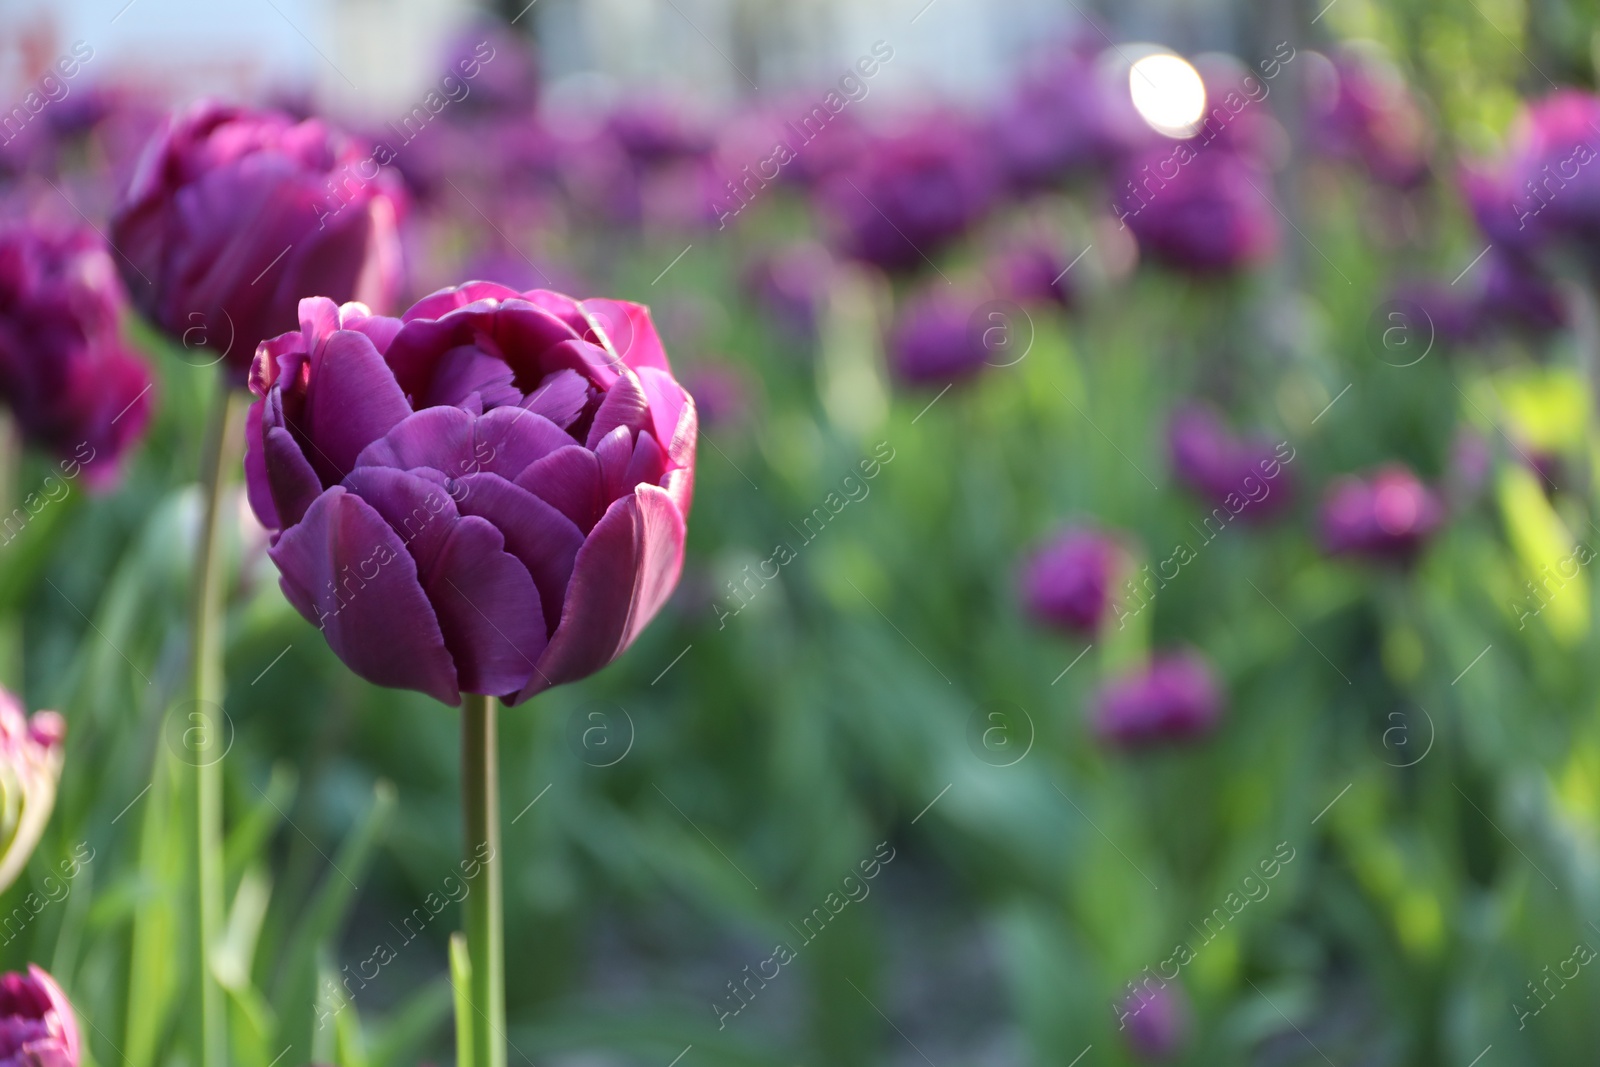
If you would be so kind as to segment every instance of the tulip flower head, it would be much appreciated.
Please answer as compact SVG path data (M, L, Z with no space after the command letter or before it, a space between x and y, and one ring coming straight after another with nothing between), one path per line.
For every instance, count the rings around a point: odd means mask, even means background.
M401 257L397 220L401 202L400 181L384 166L386 149L371 150L315 118L298 121L287 115L203 102L169 117L148 145L112 221L111 241L124 254L120 264L134 302L158 327L189 349L205 349L211 362L225 359L242 377L259 342L295 327L299 299L318 294L342 301L355 299L386 310L400 281Z
M0 395L10 406L24 437L82 467L88 484L102 488L115 480L122 455L141 437L149 416L151 380L146 366L119 337L119 322L126 303L112 260L99 237L90 230L58 231L33 226L13 226L0 231Z
M1413 561L1444 520L1444 508L1439 496L1402 464L1389 464L1364 477L1348 476L1335 481L1325 494L1320 515L1321 542L1329 555L1343 555L1401 563Z
M37 965L30 964L26 973L10 972L0 975L0 1067L78 1067L81 1057L81 1043L76 1020L70 1003L50 975Z
M354 672L379 685L421 690L452 706L463 692L500 696L510 704L598 670L625 649L664 603L680 577L698 421L693 400L674 378L647 309L638 305L474 282L425 297L398 319L372 315L364 305L315 298L301 302L301 329L261 344L249 381L258 398L247 421L246 470L250 503L274 542L269 550L290 603L323 630L332 649Z
M1142 670L1108 682L1102 689L1097 700L1094 728L1102 740L1120 748L1139 748L1169 742L1192 739L1207 734L1216 726L1222 712L1222 699L1216 679L1206 661L1195 653L1185 652L1157 656Z
M29 718L13 695L0 688L0 820L0 892L11 885L27 863L39 841L53 808L63 761L64 720L54 711L39 711Z
M1092 635L1103 621L1111 601L1111 592L1119 573L1128 566L1127 554L1114 538L1093 529L1073 527L1061 532L1027 561L1021 575L1022 598L1028 614L1045 625L1084 636Z

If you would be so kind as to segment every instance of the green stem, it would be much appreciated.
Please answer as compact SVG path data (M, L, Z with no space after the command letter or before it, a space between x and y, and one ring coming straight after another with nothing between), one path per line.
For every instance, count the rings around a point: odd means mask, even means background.
M228 1060L227 1018L223 992L212 971L209 956L222 932L224 908L223 834L223 781L219 747L224 743L221 705L223 686L221 609L223 591L220 511L229 476L238 459L237 404L226 376L219 374L204 445L201 474L202 510L196 561L191 638L191 674L194 708L189 720L197 725L183 736L198 738L191 751L195 764L198 894L198 975L200 986L200 1061L203 1067L226 1067Z
M465 694L462 721L462 788L465 831L466 870L474 870L464 902L467 945L471 963L472 1045L475 1067L506 1067L504 976L504 933L501 871L496 697Z

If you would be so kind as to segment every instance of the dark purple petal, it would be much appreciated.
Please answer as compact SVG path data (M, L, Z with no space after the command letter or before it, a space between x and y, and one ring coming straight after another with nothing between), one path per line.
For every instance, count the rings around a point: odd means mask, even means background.
M457 504L462 514L479 516L494 524L505 536L505 550L523 562L538 589L543 607L547 633L554 631L560 619L561 607L573 570L575 558L584 542L584 535L571 520L548 502L494 474L472 474L460 480L463 488Z
M587 534L604 513L609 502L602 497L602 474L598 457L583 446L572 445L553 452L528 467L515 479L515 483L555 507Z
M455 524L426 579L427 598L433 603L463 691L491 695L512 694L525 687L548 640L535 584L523 564L504 551L505 539L490 521L469 515Z
M418 571L404 544L374 508L338 485L319 496L299 523L286 529L268 552L280 571L284 594L308 621L321 627L332 649L356 674L378 685L420 690L449 705L459 703L457 676L434 609L418 581Z

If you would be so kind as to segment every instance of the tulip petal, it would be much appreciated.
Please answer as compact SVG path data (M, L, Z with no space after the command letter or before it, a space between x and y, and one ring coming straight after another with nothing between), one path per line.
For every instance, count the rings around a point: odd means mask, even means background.
M574 443L572 436L546 418L515 406L494 408L475 421L474 428L473 464L469 469L461 469L451 473L468 474L481 470L501 475L509 481L536 460Z
M357 467L342 483L351 492L359 496L383 517L405 546L416 563L421 582L426 585L440 553L459 518L458 508L447 489L420 469L412 472L390 467Z
M445 641L456 664L462 691L495 695L515 693L527 684L548 641L537 588L524 565L515 557L504 552L505 539L492 523L475 515L462 518L451 531L427 579L427 595L436 610Z
M698 423L696 406L691 396L667 373L648 366L637 373L648 400L653 431L659 442L663 444L674 465L687 466L692 464Z
M440 406L415 412L388 432L383 438L368 445L357 458L355 467L386 466L404 469L427 467L453 474L465 473L472 468L474 416L456 407Z
M413 413L384 360L366 334L343 330L333 333L314 355L301 426L315 446L308 457L326 481L338 481L355 466L364 447L379 439Z
M582 307L587 314L602 325L617 355L636 372L644 368L653 368L670 374L670 367L662 344L647 307L635 303L606 299L589 299L582 302Z
M633 488L626 480L627 468L632 459L633 445L631 435L627 428L619 426L604 437L594 451L601 465L603 499L609 503L628 493Z
M591 449L612 430L625 426L630 432L630 439L645 423L648 411L648 404L645 393L636 377L630 373L624 373L611 386L597 410L585 443Z
M638 436L631 459L624 475L624 482L633 486L644 484L659 486L668 469L668 459L653 436L647 431L641 431Z
M263 400L257 399L248 409L245 428L246 446L244 460L247 498L256 517L267 530L276 530L282 527L270 491L263 449L262 418Z
M456 670L447 651L438 617L419 583L416 565L402 542L379 513L359 497L336 485L317 498L299 524L287 528L268 552L279 571L284 594L308 621L322 628L331 648L355 673L377 685L420 690L449 705L460 703Z
M563 429L569 428L577 419L588 401L591 385L584 376L571 369L562 369L548 375L535 391L531 393L521 402L520 406L536 414L544 416Z
M584 535L574 523L549 503L497 475L484 473L470 475L460 480L465 491L458 496L457 505L463 515L475 515L490 521L505 537L505 550L520 560L533 578L543 605L547 633L553 632L560 619L561 607L573 570L575 557L584 543Z
M676 584L682 566L685 531L683 517L664 489L644 485L633 494L613 502L580 549L563 606L561 620L528 687L507 700L513 705L551 686L583 678L606 665L629 644L661 607Z
M599 458L583 446L573 445L555 451L532 464L514 479L515 484L550 504L575 523L579 530L587 534L604 513L607 502L601 497L602 477Z

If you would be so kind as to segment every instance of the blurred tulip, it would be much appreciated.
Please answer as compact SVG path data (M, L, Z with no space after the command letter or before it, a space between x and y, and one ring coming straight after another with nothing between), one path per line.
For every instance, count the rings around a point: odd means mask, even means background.
M1124 1000L1121 1008L1126 1042L1134 1055L1143 1061L1160 1062L1175 1059L1187 1044L1190 1028L1188 1005L1174 984L1165 984L1154 988L1147 986L1132 993Z
M39 841L53 808L63 761L64 720L54 711L41 711L28 718L15 696L0 688L0 796L5 801L0 811L0 892L11 885L25 867Z
M1545 334L1564 328L1571 321L1566 296L1541 265L1514 252L1491 250L1484 260L1482 288L1478 308L1480 320L1487 327L1500 327L1536 335Z
M1263 438L1239 439L1211 408L1200 404L1188 404L1176 410L1169 420L1167 435L1170 462L1178 478L1207 503L1244 515L1247 521L1260 522L1281 513L1292 500L1293 483L1286 466L1293 458L1293 451L1285 458L1280 447Z
M126 302L113 264L99 237L90 230L56 231L30 225L0 229L0 395L10 406L23 435L81 468L89 485L102 488L115 481L125 450L141 437L149 417L151 378L145 365L119 337L119 320Z
M1196 653L1184 652L1158 655L1142 670L1108 682L1100 691L1096 704L1094 729L1104 742L1123 748L1137 748L1198 737L1210 732L1217 724L1223 707L1218 685L1208 664Z
M1416 187L1428 178L1433 134L1417 101L1392 63L1380 56L1348 47L1318 69L1324 75L1313 79L1309 94L1314 126L1313 148L1329 156L1359 163L1378 181L1401 189Z
M984 268L984 273L997 293L1009 299L1020 302L1050 302L1069 309L1075 301L1075 291L1067 273L1071 262L1059 253L1052 244L1035 240L1006 246L991 255Z
M450 705L462 692L503 696L509 704L599 670L625 649L671 594L681 570L696 439L696 406L673 376L647 309L638 305L473 282L430 295L395 320L317 297L301 303L302 329L262 344L252 374L246 465L250 502L275 539L271 551L285 594L353 671L378 685L421 690Z
M938 254L946 244L965 233L990 207L995 190L995 176L983 153L975 147L975 133L953 115L938 115L899 133L873 138L853 164L828 177L819 192L821 204L834 225L842 249L849 255L891 271L914 270Z
M1436 494L1420 481L1410 469L1398 463L1386 465L1364 477L1346 476L1335 481L1325 493L1320 514L1321 541L1325 550L1332 555L1346 555L1403 562L1413 559L1443 522L1445 509Z
M889 335L887 347L892 369L901 380L914 385L942 385L977 374L989 361L998 364L1011 361L1003 353L1008 339L998 334L991 338L981 317L983 303L979 295L964 291L952 292L943 284L931 286L907 299L899 310ZM1000 323L1000 330L1009 331L1009 323Z
M1054 185L1080 172L1109 165L1137 140L1141 133L1127 93L1104 81L1094 56L1079 47L1051 48L1043 61L1025 73L991 119L989 139L1005 175L1014 188L1025 191Z
M1277 217L1270 201L1271 176L1264 168L1220 139L1207 144L1165 141L1134 156L1119 174L1115 207L1117 216L1131 229L1142 251L1171 267L1195 273L1227 273L1258 265L1274 256L1280 239Z
M1463 190L1482 231L1502 250L1534 255L1556 246L1574 250L1591 269L1600 267L1600 105L1600 98L1581 91L1565 88L1526 106L1514 124L1505 154L1488 164L1465 170L1462 176Z
M183 113L170 115L145 151L112 222L112 240L125 257L121 267L136 305L167 333L190 347L204 345L243 376L258 342L293 328L299 299L322 293L336 300L359 299L386 309L399 284L401 268L397 220L401 195L399 181L384 164L386 151L374 152L315 118L297 122L286 115L202 102Z
M1110 605L1112 589L1120 572L1128 566L1128 555L1114 538L1096 530L1082 527L1069 527L1058 534L1027 560L1021 572L1020 585L1025 611L1039 623L1083 636L1090 636L1099 628Z
M529 38L495 19L480 19L456 34L447 49L445 68L452 78L458 78L468 86L466 96L451 104L470 112L492 112L520 115L530 115L539 103L540 73L537 52Z
M746 418L750 409L749 386L744 376L734 367L724 364L701 364L685 374L685 386L695 401L698 419L707 427L738 424Z
M0 1067L78 1067L81 1060L81 1041L72 1006L50 975L37 965L29 964L27 972L8 972L0 976Z

